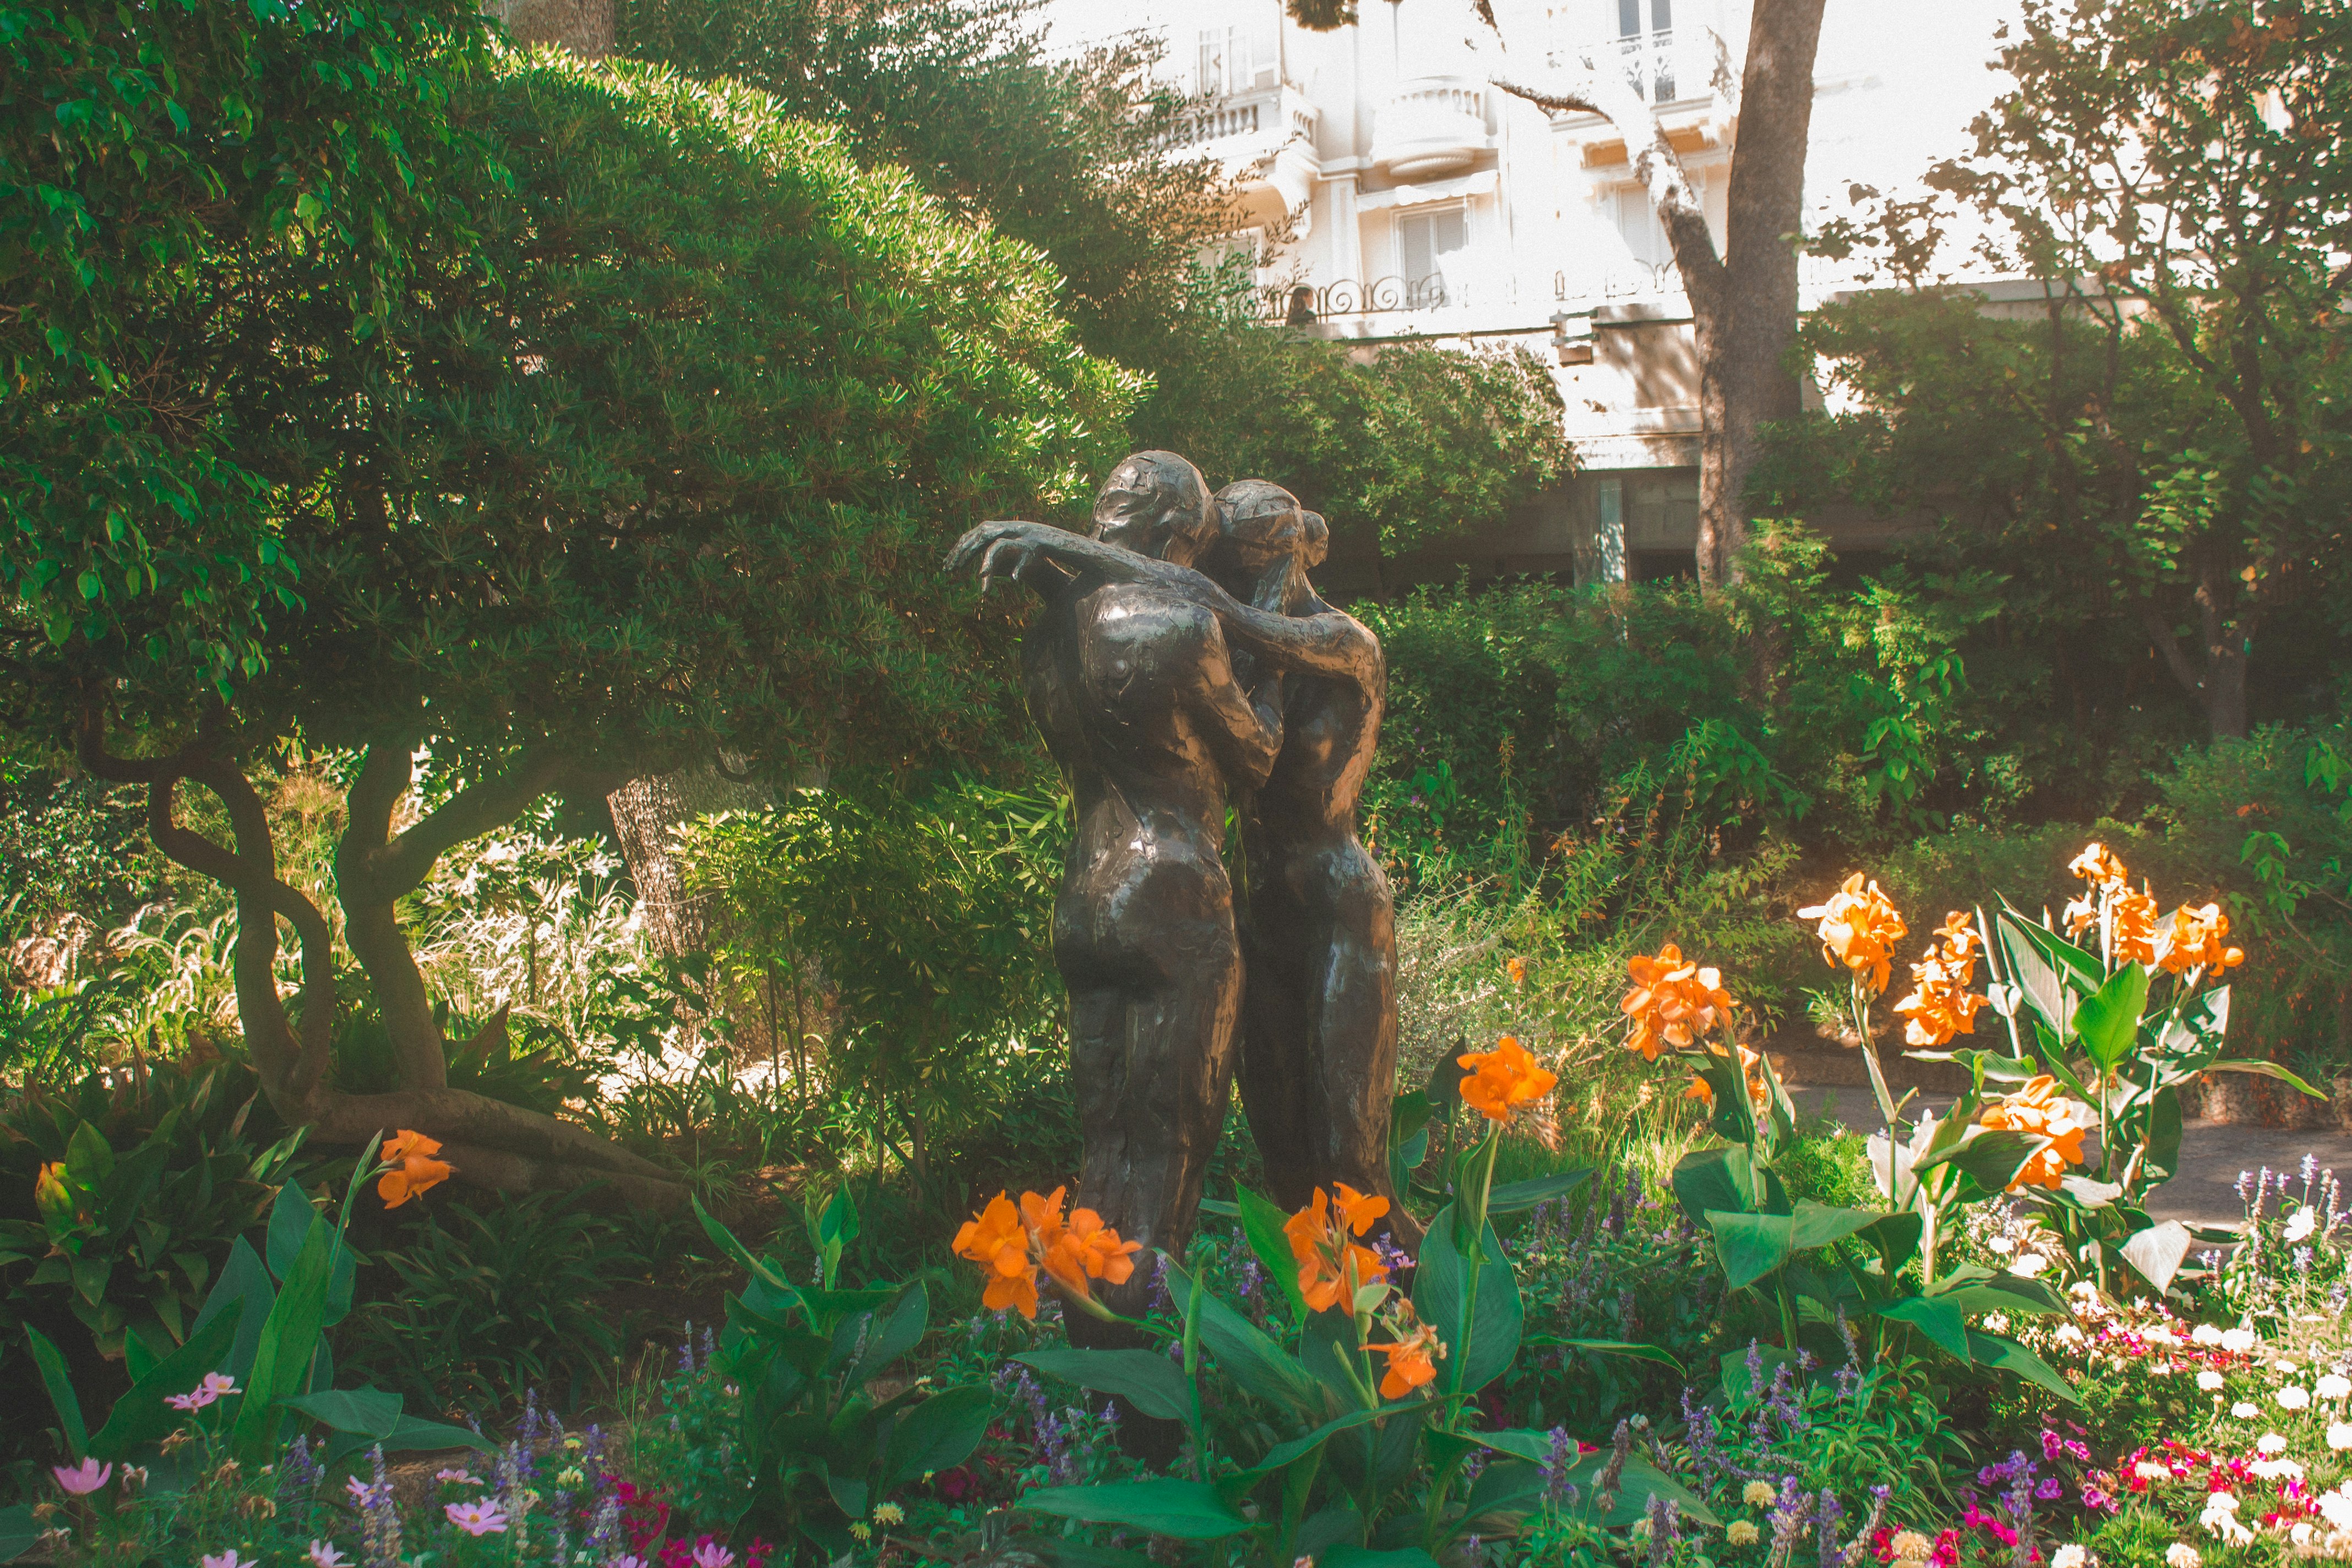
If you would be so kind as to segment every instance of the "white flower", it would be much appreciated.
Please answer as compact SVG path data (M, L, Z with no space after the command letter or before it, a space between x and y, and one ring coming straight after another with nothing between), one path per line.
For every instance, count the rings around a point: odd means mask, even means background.
M2183 1542L2176 1542L2168 1547L2165 1559L2168 1568L2201 1568L2201 1555L2194 1547Z
M2171 1479L2171 1471L2162 1464L2141 1459L2134 1465L2135 1478L2154 1482L2163 1481Z
M2307 1238L2317 1227L2317 1216L2308 1205L2297 1207L2287 1219L2282 1233L2284 1240L2289 1243L2298 1243Z
M2085 1342L2085 1337L2081 1330L2071 1323L2061 1325L2054 1332L2053 1339L2059 1343L2068 1345L2076 1345Z
M2056 1548L2050 1559L2050 1568L2088 1568L2089 1555L2085 1547L2076 1543L2069 1543Z
M2252 1533L2237 1518L2240 1503L2234 1494L2225 1491L2209 1493L2199 1521L2200 1527L2231 1545L2243 1544L2252 1540Z
M2352 1448L2352 1423L2336 1422L2330 1425L2326 1435L2326 1443L2331 1450L2342 1451Z
M2294 1524L2289 1531L2290 1540L2297 1548L2308 1547L2316 1532L2306 1520Z
M2007 1237L1994 1237L1988 1244L1990 1248L1995 1255L2006 1257L2015 1251L2015 1242Z
M2222 1331L2220 1341L2221 1348L2234 1353L2246 1353L2252 1352L2258 1344L2258 1337L2250 1328L2237 1327Z
M2322 1399L2339 1400L2352 1394L2352 1381L2338 1373L2329 1373L2317 1379L2316 1391Z
M2235 1418L2244 1420L2256 1418L2260 1414L2259 1408L2251 1402L2240 1401L2232 1405L2230 1414Z
M2311 1402L2310 1392L2299 1384L2287 1384L2277 1391L2274 1396L2276 1403L2283 1408L2290 1410L2300 1410L2307 1407Z
M2047 1267L2047 1260L2038 1253L2027 1252L2011 1260L2007 1267L2007 1273L2022 1278L2032 1278L2042 1272Z
M2210 1324L2200 1323L2191 1331L2189 1336L2193 1343L2204 1346L2215 1346L2221 1344L2222 1334L2219 1328Z
M2249 1472L2262 1479L2272 1480L2303 1479L2305 1470L2298 1462L2285 1458L2268 1458L2253 1461L2247 1466Z
M2284 1452L2289 1446L2286 1437L2274 1432L2263 1434L2255 1446L2263 1456L2273 1456Z
M2226 1380L2223 1374L2217 1371L2209 1368L2200 1372L2197 1381L2200 1389L2207 1392L2218 1391L2225 1385Z
M2294 1375L2300 1370L2296 1363L2284 1358L2279 1358L2272 1363L2272 1370L2282 1374Z
M2011 1324L2005 1314L1998 1313L1990 1313L1981 1320L1983 1327L1989 1331L1996 1333L2006 1333Z

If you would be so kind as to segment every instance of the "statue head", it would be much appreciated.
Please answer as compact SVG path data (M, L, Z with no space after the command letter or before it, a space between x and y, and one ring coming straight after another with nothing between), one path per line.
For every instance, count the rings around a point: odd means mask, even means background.
M1114 468L1094 501L1094 537L1100 542L1189 566L1218 535L1219 521L1202 474L1186 458L1168 451L1150 450L1130 455Z
M1218 491L1215 499L1222 536L1217 552L1218 563L1251 581L1276 562L1300 556L1308 539L1307 514L1294 495L1282 487L1262 479L1242 479L1229 484Z

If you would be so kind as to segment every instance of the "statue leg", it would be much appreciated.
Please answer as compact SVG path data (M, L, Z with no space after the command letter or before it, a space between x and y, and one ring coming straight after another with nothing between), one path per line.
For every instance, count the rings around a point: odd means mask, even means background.
M1317 1121L1316 1145L1331 1178L1390 1198L1390 1234L1407 1251L1417 1251L1422 1231L1390 1183L1388 1141L1397 1068L1397 1041L1393 901L1384 877L1361 849L1350 844L1349 852L1330 856L1318 869L1317 918L1304 923L1313 943L1312 1025L1307 1036Z

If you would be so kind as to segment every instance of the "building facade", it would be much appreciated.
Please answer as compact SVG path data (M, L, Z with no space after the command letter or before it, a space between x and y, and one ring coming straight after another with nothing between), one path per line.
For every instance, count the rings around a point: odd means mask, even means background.
M1746 47L1747 0L1502 0L1508 57L1464 0L1361 0L1358 24L1320 35L1289 22L1278 0L1054 0L1054 37L1066 48L1138 30L1160 37L1163 70L1198 106L1186 121L1186 143L1219 159L1244 183L1244 237L1273 255L1256 273L1263 309L1298 330L1368 346L1406 338L1526 345L1555 370L1580 469L1574 479L1500 529L1407 566L1406 576L1529 571L1591 581L1688 571L1697 524L1697 365L1687 308L1664 234L1617 129L1599 116L1546 112L1489 85L1509 61L1585 48L1618 63L1658 115L1698 191L1721 247L1730 158L1739 132L1735 87ZM1965 143L1968 122L1996 89L1990 69L2005 0L1829 0L1819 56L1807 174L1809 224L1839 205L1853 184L1898 191ZM1808 258L1801 309L1855 284L1849 272ZM1834 526L1848 549L1882 543L1886 526L1857 516Z

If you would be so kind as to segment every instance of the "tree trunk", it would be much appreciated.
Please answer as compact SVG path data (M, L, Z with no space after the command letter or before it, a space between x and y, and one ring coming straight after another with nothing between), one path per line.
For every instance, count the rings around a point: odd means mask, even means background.
M1814 92L1813 78L1824 0L1756 0L1742 81L1738 134L1730 169L1720 322L1712 345L1701 344L1702 367L1717 366L1723 386L1719 425L1722 451L1717 486L1710 489L1702 468L1700 581L1708 582L1708 519L1713 516L1713 581L1727 584L1738 581L1749 518L1746 485L1762 452L1762 426L1801 414L1801 381L1789 362L1795 344L1800 295L1795 237L1801 231L1804 174Z
M495 0L490 7L516 43L526 47L550 44L588 59L600 59L613 51L615 36L615 0Z
M1646 187L1669 240L1692 310L1701 372L1700 504L1695 565L1703 589L1712 592L1738 582L1748 517L1744 489L1760 452L1762 426L1801 411L1801 383L1788 363L1798 313L1798 269L1793 240L1801 228L1803 180L1823 0L1755 0L1739 94L1738 139L1732 157L1725 248L1719 257L1686 173L1652 107L1612 59L1581 61L1522 80L1496 77L1499 89L1548 109L1601 114L1624 136L1635 178ZM1727 91L1727 71L1718 69L1717 87Z
M214 736L161 759L128 759L106 753L99 717L86 713L79 745L83 764L97 778L147 785L150 832L159 850L176 862L232 889L239 919L232 963L240 1023L252 1065L272 1106L289 1125L307 1126L323 1141L353 1143L407 1127L438 1139L459 1180L500 1191L568 1190L599 1181L633 1206L673 1207L686 1200L686 1190L667 1172L583 1129L529 1110L443 1086L437 1049L432 1063L433 1082L413 1082L404 1056L400 1091L353 1096L331 1086L336 998L331 929L315 902L278 875L264 803L242 771L212 750ZM230 845L218 843L177 820L174 794L184 779L213 790L228 818ZM382 804L388 822L395 770L373 749L353 792L354 818ZM301 977L292 1015L278 993L275 972L281 918L294 930L300 948ZM397 868L432 840L413 829L384 848ZM389 932L410 973L415 969L394 921ZM354 849L354 870L362 876L405 874L362 865ZM396 778L404 789L408 753L401 749Z
M723 810L752 810L767 805L771 798L766 789L729 778L709 763L665 773L632 779L611 792L608 799L622 849L636 889L644 928L657 948L675 958L706 952L709 938L708 900L688 896L673 849L673 831L698 816Z

